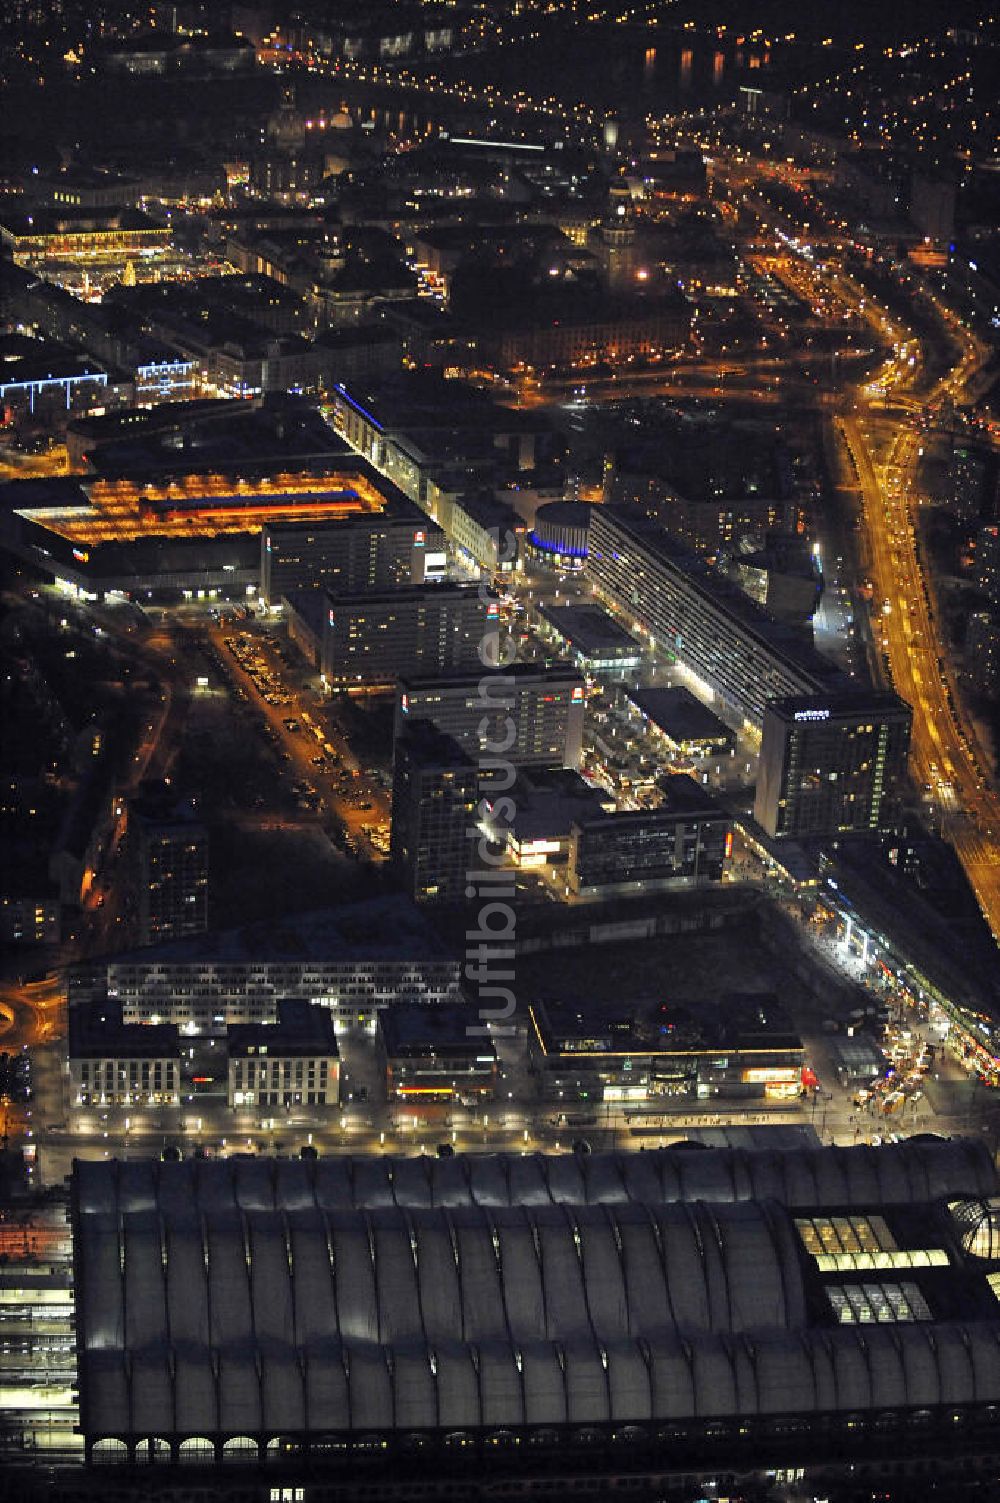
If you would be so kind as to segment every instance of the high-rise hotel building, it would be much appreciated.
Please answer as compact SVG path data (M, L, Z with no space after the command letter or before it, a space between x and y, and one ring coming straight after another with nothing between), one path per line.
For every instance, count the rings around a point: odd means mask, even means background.
M896 789L905 774L912 722L911 708L892 693L861 690L822 696L798 696L770 701L765 710L754 817L770 837L819 838L856 833L871 833L891 828L896 809Z

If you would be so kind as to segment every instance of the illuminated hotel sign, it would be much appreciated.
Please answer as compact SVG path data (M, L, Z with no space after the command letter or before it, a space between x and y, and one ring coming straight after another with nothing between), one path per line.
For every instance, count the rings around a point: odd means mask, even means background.
M809 709L793 713L795 721L800 722L824 721L828 719L830 715L830 709Z

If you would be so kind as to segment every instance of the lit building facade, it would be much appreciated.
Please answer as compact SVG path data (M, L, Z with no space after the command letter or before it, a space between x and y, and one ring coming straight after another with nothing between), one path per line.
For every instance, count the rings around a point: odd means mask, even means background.
M5 895L0 897L0 943L15 945L57 944L61 936L61 907L57 898L45 896L38 897Z
M767 701L783 695L817 693L839 678L836 669L809 646L796 631L775 622L701 560L676 543L657 524L620 506L595 506L590 529L588 567L596 592L642 634L651 647L676 660L753 729L761 726Z
M113 1003L81 1003L69 1009L69 1032L68 1051L70 1102L78 1107L179 1105L181 1084L181 1053L177 1026L166 1023L155 1025L123 1023L120 1007Z
M964 656L968 677L974 689L986 697L995 698L1000 692L1000 620L988 612L976 612L969 618L964 649Z
M784 698L770 702L765 710L754 812L756 821L769 837L799 839L873 832L892 828L896 812L896 794L906 771L912 721L912 709L892 693L849 691L833 695Z
M429 1009L400 1002L380 1011L378 1023L379 1052L385 1071L387 1100L471 1101L484 1102L494 1098L497 1074L497 1051L491 1039L470 1031L470 1004L462 1003Z
M411 719L427 719L476 758L483 750L518 766L579 767L582 755L586 681L580 671L564 663L550 667L517 663L503 669L430 677L401 677L396 701L395 734L400 736Z
M208 831L197 818L191 805L175 801L167 790L155 794L145 793L128 806L127 855L131 874L127 896L135 906L134 919L140 943L154 944L204 932L208 926Z
M327 615L323 633L322 670L329 684L343 686L393 683L400 675L470 669L481 662L480 650L487 634L497 632L498 605L484 598L476 586L433 584L376 593L327 596Z
M413 505L400 498L389 503L381 514L364 513L322 525L304 526L294 522L264 526L261 536L261 595L272 606L291 590L326 589L348 595L400 586L419 586L425 583L425 567L429 538L439 530Z
M231 1025L227 1030L228 1071L227 1078L227 1103L232 1108L335 1106L339 1100L339 1056L333 1019L329 1010L298 998L279 1002L276 1019L273 1023Z
M78 1476L84 1448L78 1429L79 1417L76 1372L75 1309L72 1230L67 1203L48 1191L43 1194L18 1194L16 1215L6 1204L0 1222L0 1377L0 1452L8 1497L30 1498L37 1476L10 1477L13 1460L58 1452Z
M527 553L532 563L539 567L567 573L579 571L584 567L587 556L591 506L587 502L555 501L539 506L535 514L533 526L527 537Z
M269 461L223 468L212 466L171 469L165 476L160 466L155 478L71 476L9 482L0 485L0 546L67 590L91 598L169 590L191 596L245 599L257 593L261 585L262 532L265 527L282 527L288 552L300 556L289 540L290 531L300 527L307 533L343 520L381 514L399 495L356 456L289 467L285 462Z
M803 1044L773 994L735 994L685 1007L623 1000L617 1004L577 997L569 1001L535 1000L529 1008L529 1064L543 1100L575 1114L603 1103L659 1103L675 1111L685 1100L774 1101L797 1099L802 1094Z
M418 902L463 902L472 862L479 773L476 763L452 738L439 732L429 720L410 721L395 743L392 799L391 854L408 896Z
M72 208L53 208L45 211L9 215L0 222L0 241L18 265L37 266L47 262L84 261L93 263L106 259L130 259L165 251L173 241L173 230L130 208L100 211Z
M975 581L978 589L986 595L992 608L1000 607L1000 527L995 524L979 529L976 542Z
M687 887L722 881L726 861L731 849L731 824L723 809L687 774L665 778L666 795L664 804L654 809L605 813L574 823L570 838L567 879L570 890L578 896L606 896L662 887Z
M126 1023L172 1022L190 1034L221 1035L229 1023L273 1023L281 998L300 996L329 1008L337 1028L373 1028L379 1007L408 997L431 1005L456 998L461 963L435 936L422 916L402 897L386 897L288 918L277 930L272 923L245 926L112 957L94 972L87 966L70 975L70 996L105 995L119 1003Z
M641 642L599 606L590 604L559 606L535 603L531 611L531 621L543 641L554 646L590 677L620 679L632 673L641 666L644 654Z

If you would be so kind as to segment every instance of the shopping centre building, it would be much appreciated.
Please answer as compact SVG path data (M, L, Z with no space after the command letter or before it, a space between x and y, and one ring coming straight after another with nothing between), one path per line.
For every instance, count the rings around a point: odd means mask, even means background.
M181 467L153 478L81 476L13 481L0 486L0 547L36 568L42 576L90 599L127 595L143 599L165 590L188 597L242 600L256 596L262 584L262 531L280 527L287 542L291 528L316 529L357 520L361 526L388 508L396 514L409 509L404 497L361 458L347 454L293 468L281 462L242 466L238 472L222 468Z

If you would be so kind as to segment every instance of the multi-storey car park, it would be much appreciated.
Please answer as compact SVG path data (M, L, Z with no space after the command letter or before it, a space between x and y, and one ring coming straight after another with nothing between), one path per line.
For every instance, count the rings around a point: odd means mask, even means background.
M239 472L191 467L147 479L74 477L10 482L0 487L0 546L75 592L94 598L167 589L235 599L257 594L261 581L261 533L265 527L279 524L315 526L365 518L407 504L401 494L362 459L351 456L292 469L278 462L242 467Z
M675 658L714 697L753 730L760 730L767 701L776 697L795 694L820 694L845 685L844 676L796 631L771 619L739 590L643 514L624 507L609 505L593 507L588 542L588 571L598 595L659 650Z
M708 1477L751 1488L783 1471L838 1499L848 1488L922 1476L991 1475L1000 1398L1000 1179L982 1143L924 1138L881 1147L681 1148L631 1153L149 1161L77 1161L70 1189L81 1454L51 1453L63 1497L142 1497L155 1461L158 1494L333 1499L510 1495L565 1496L581 1487L687 1497ZM44 1482L21 1453L18 1497L44 1497Z

